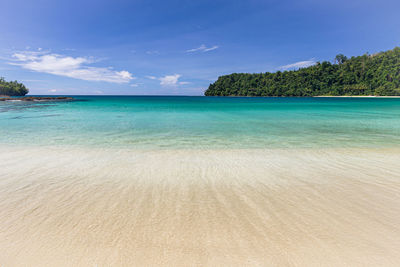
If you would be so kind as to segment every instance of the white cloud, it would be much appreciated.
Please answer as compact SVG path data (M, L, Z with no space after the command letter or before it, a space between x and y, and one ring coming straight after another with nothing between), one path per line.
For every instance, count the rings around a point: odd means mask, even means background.
M180 77L182 77L183 76L179 74L176 74L172 75L166 75L162 77L148 76L145 77L152 80L156 80L160 81L160 85L165 86L170 86L185 85L191 83L189 82L183 81L179 81Z
M308 67L316 64L317 63L313 60L309 60L305 61L302 61L286 65L279 67L279 69L286 70L291 69L295 69Z
M58 91L56 89L52 89L48 91L54 93Z
M214 50L219 48L219 46L215 46L217 45L211 47L207 47L203 44L197 48L193 48L193 49L186 50L186 52L190 53L195 52L206 52Z
M181 85L186 85L191 83L189 82L183 81L178 83Z
M160 85L165 86L172 86L177 85L178 81L178 79L182 76L178 74L173 74L175 75L167 75L163 77L159 78L160 82Z
M128 83L130 80L135 79L130 72L124 70L120 71L116 71L111 68L86 66L94 62L94 61L86 57L72 57L63 55L40 52L30 52L26 51L13 54L15 61L9 64L17 65L30 70L38 72L46 73L78 79L90 81L102 81L116 83Z

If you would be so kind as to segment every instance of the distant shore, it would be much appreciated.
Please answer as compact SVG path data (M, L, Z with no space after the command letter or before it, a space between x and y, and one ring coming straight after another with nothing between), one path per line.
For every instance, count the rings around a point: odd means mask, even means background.
M210 97L220 97L239 98L307 98L311 97L316 98L361 98L400 98L400 96L379 96L369 95L363 96L357 95L351 96L347 95L343 96L325 95L315 96L241 96L233 95L230 95L226 96L207 96Z
M360 96L356 95L352 96L327 96L321 95L323 96L312 96L315 97L334 97L351 98L400 98L400 96L373 96L375 95Z
M35 96L18 97L0 96L0 101L41 101L45 102L46 101L71 101L75 99L72 97L63 97L65 96L59 97L33 97Z

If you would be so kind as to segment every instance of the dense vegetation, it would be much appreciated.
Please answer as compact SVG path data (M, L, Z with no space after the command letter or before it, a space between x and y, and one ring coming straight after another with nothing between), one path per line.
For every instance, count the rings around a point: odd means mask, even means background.
M310 96L329 95L333 96L348 95L400 95L400 48L397 47L392 50L371 55L367 54L361 56L348 58L343 55L337 55L333 63L327 62L318 62L313 66L296 70L271 73L250 74L244 73L236 73L219 77L217 81L209 86L205 93L206 96Z
M0 77L0 95L15 96L22 96L26 95L29 91L22 83L18 83L17 81L13 81L7 82L4 78Z

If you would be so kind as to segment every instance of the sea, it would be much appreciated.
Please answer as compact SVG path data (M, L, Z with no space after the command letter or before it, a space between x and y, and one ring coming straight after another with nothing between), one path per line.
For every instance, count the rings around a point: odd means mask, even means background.
M77 101L67 102L0 102L0 144L17 145L106 147L137 149L194 149L289 148L360 147L390 147L400 145L400 98L271 98L221 97L160 96L73 96Z

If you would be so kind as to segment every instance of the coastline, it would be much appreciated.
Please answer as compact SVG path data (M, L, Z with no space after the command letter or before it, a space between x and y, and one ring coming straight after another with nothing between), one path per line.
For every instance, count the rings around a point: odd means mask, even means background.
M374 95L368 96L356 96L358 95L350 96L326 96L322 95L320 96L312 96L315 97L321 97L319 98L325 97L330 98L328 97L333 97L337 98L335 97L348 98L400 98L400 96L372 96Z
M11 102L20 101L29 102L33 101L36 102L41 102L60 101L71 101L76 100L72 97L60 96L52 97L48 97L42 96L44 97L34 96L28 96L16 97L4 96L0 96L0 101Z
M44 147L0 146L0 216L5 219L0 222L1 263L12 266L27 264L45 266L77 266L106 265L157 266L163 265L184 266L224 265L234 266L271 264L282 265L318 266L327 262L336 266L396 266L400 261L397 249L400 245L400 183L398 179L400 155L400 148L384 149L335 149L195 150L133 150Z
M368 96L362 96L358 95L350 96L349 95L337 96L324 95L318 96L250 96L230 95L224 96L216 95L210 96L212 95L204 97L219 97L238 98L307 98L311 97L316 98L339 98L337 97L344 98L400 98L400 96L376 96L372 95Z

